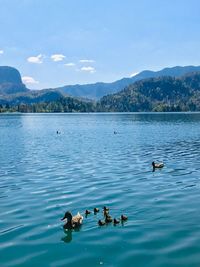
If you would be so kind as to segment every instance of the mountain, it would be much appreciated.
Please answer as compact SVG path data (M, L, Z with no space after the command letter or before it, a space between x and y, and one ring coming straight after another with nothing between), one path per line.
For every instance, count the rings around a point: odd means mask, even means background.
M88 99L93 99L97 100L106 95L115 93L120 91L126 87L127 86L134 83L135 82L143 79L150 78L165 76L179 77L187 73L200 71L200 66L185 66L183 67L178 66L170 68L165 68L159 71L152 71L146 70L139 73L133 77L129 78L124 78L120 80L110 83L105 83L101 82L93 84L78 85L69 85L57 88L55 88L55 90L59 90L60 92L65 93L72 96L90 98Z
M173 77L167 76L152 78L148 78L134 83L117 93L105 96L98 101L87 101L71 97L66 97L62 96L56 100L41 102L36 102L28 104L24 104L20 103L14 106L4 105L0 105L0 112L10 111L29 112L135 112L158 111L162 112L169 111L200 111L200 72L186 74L180 77Z
M133 82L128 78L124 78L122 79L112 83L107 83L99 82L94 84L90 84L78 85L80 84L74 85L68 85L63 87L57 88L56 89L63 93L65 93L72 96L86 98L96 100L101 98L102 96L119 91L123 89L123 88Z
M21 76L18 70L14 68L5 66L7 67L2 66L0 69L0 112L12 111L19 112L81 112L94 111L95 106L93 102L87 100L83 100L65 95L57 90L52 89L46 90L28 90L22 82Z
M11 94L19 93L21 92L25 92L29 91L23 83L22 84L21 76L18 70L12 67L5 66L1 66L0 69L0 95Z
M18 105L19 104L30 104L42 102L46 102L55 101L64 96L61 92L54 90L31 90L27 89L25 85L22 82L21 76L18 70L12 67L4 66L0 66L0 104Z
M122 112L127 112L150 111L200 111L200 72L186 74L180 77L173 77L167 76L155 78L150 78L135 82L127 87L123 90L115 94L105 96L98 102L97 107L97 111Z
M9 67L0 67L0 100L1 110L15 110L19 111L22 105L22 111L39 112L49 111L66 112L81 111L86 112L103 111L117 111L121 112L130 111L175 111L200 110L199 83L200 67L190 66L185 67L180 67L166 68L160 71L155 72L151 71L144 71L131 78L125 78L112 83L102 83L83 85L79 85L75 91L79 95L90 98L95 96L91 94L95 92L98 97L98 101L90 100L76 96L67 95L65 90L60 88L56 89L33 90L28 90L22 82L20 74L16 69ZM114 94L106 95L110 91L118 91ZM66 86L73 91L74 86ZM101 94L105 95L100 99ZM188 74L191 70L196 72L193 72Z
M1 66L0 69L0 84L5 83L11 83L18 84L22 84L21 76L18 70L12 67L6 66Z

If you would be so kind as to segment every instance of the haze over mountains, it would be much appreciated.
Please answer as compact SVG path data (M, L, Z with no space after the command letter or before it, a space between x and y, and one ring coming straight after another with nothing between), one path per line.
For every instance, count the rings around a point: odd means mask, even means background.
M199 100L200 84L200 66L193 66L166 68L160 71L143 71L131 78L126 78L110 83L101 83L82 85L77 85L65 86L60 88L39 90L29 90L23 83L19 71L11 67L0 67L0 105L16 106L25 105L29 106L34 105L34 110L30 107L24 110L32 112L67 112L80 111L84 112L103 111L118 111L122 112L127 111L165 111L200 110ZM44 103L38 108L39 103ZM20 108L14 110L20 111Z

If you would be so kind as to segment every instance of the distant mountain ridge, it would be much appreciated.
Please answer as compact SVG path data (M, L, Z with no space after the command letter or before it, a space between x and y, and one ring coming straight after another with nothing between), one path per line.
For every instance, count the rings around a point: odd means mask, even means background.
M109 99L117 100L108 95L114 93L115 96L121 97L121 92L138 82L144 83L145 79L152 78L150 79L161 77L179 77L188 73L200 71L200 66L190 66L180 67L166 68L162 70L158 71L143 71L133 77L129 78L124 78L120 80L116 81L112 83L101 83L81 85L64 86L64 87L52 89L34 90L29 90L22 82L21 76L18 70L14 68L10 67L6 67L2 66L4 67L0 67L0 104L7 104L12 106L21 104L30 105L40 103L58 101L67 97L76 99L76 108L80 103L80 106L89 102L93 103L94 100L98 101L92 109L94 111L98 106L99 108L102 104L102 108L109 111L106 106L103 107L102 103ZM64 103L70 103L71 99ZM114 108L109 104L111 110ZM157 81L154 79L153 83ZM85 105L90 107L92 105ZM67 108L63 109L67 111Z
M26 93L18 95L18 102L14 104L13 102L8 102L3 105L0 102L0 112L7 112L5 111L16 112L146 112L153 111L157 112L186 111L200 111L200 72L196 72L192 73L188 73L182 76L178 77L163 76L144 79L136 82L126 87L119 92L102 97L98 102L78 99L74 97L64 96L57 91L45 90L40 90L40 95L36 92L31 91L29 94ZM51 100L49 102L49 96L51 96Z
M0 69L0 94L9 94L20 93L29 91L26 87L22 82L21 76L18 70L12 67L6 66L1 66Z
M145 70L132 77L128 78L124 78L111 83L105 83L101 82L93 84L79 85L80 84L74 85L69 85L57 88L54 88L54 89L72 96L81 97L97 100L106 95L111 94L118 92L127 86L137 81L148 78L152 78L156 77L165 76L179 77L187 73L200 71L200 66L188 66L180 67L182 66L177 66L175 67L169 68L165 68L159 71L155 71Z

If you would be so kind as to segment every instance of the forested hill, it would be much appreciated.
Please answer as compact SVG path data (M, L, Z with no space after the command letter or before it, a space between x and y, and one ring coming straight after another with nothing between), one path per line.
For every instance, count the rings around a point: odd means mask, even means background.
M104 111L115 112L126 112L149 111L200 111L200 72L193 73L187 74L179 78L172 77L166 76L168 77L151 78L139 81L132 84L127 87L123 90L118 93L106 96L103 97L98 104L98 110Z

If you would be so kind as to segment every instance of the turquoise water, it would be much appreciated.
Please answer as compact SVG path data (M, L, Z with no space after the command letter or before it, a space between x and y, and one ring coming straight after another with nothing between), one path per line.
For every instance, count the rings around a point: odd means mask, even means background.
M167 266L200 266L200 114L52 114L0 115L0 266L85 266L89 267L102 266L146 266L150 267ZM80 230L67 233L63 232L61 219L66 210L71 210L73 214L104 205L109 206L112 217L117 217L124 213L128 215L129 219L125 224L116 226L110 225L102 227L97 226L98 219L102 218L102 212L96 215L92 214L85 218ZM165 165L163 169L152 172L151 165L152 160L164 161ZM58 129L62 134L56 135ZM117 134L112 133L117 130Z

